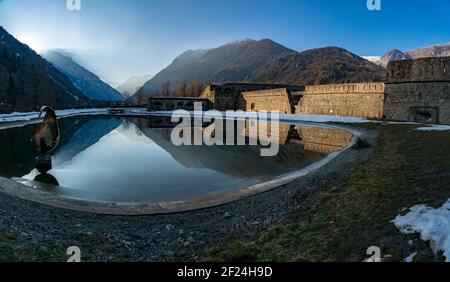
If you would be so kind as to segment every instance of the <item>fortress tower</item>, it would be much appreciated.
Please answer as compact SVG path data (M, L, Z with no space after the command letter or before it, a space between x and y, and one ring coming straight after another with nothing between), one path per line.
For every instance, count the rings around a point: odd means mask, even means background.
M385 95L384 114L387 119L450 124L450 57L438 57L436 58L426 58L389 62L387 70L387 81L385 89Z

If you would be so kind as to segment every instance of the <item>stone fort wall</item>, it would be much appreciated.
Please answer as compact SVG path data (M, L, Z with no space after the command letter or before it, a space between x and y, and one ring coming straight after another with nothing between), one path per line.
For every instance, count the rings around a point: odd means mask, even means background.
M450 57L442 57L438 58L428 58L390 62L388 65L384 112L386 119L410 121L426 122L450 124Z
M291 103L289 99L289 93L288 89L284 88L274 89L254 91L244 92L240 95L238 102L238 107L245 111L277 111L281 114L291 114L292 110Z
M335 115L359 117L381 118L383 115L384 93L385 87L384 83L352 83L350 84L340 84L324 85L306 86L304 91L297 93L301 96L296 112L298 114L329 115Z
M233 83L218 85L211 85L206 88L201 97L210 101L216 110L224 111L229 110L262 111L276 110L282 113L288 113L322 115L334 115L373 118L384 118L392 120L425 122L450 124L450 57L442 57L438 58L426 58L389 62L387 69L387 83L361 83L339 84L306 86L267 84Z
M263 84L241 83L227 83L221 85L213 84L206 87L201 96L203 98L210 100L213 104L215 109L220 111L233 110L245 110L246 104L242 100L242 93L256 91L276 89L285 88L291 91L299 91L304 89L304 86L291 85L273 84ZM261 98L258 102L264 102ZM268 91L267 93L271 95Z

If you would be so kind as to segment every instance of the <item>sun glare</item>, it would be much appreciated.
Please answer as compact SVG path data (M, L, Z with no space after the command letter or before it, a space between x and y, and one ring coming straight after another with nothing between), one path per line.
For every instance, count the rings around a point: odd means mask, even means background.
M41 42L37 39L32 36L26 35L22 35L24 36L18 36L19 41L27 45L37 53L39 53L44 50L44 47L43 47Z

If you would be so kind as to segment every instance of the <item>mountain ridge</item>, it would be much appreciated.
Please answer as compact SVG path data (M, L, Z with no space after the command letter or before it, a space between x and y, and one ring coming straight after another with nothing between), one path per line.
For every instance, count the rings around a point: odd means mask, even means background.
M249 39L245 40L231 42L211 49L187 50L173 60L171 64L157 74L142 87L138 92L148 96L154 91L158 91L165 81L170 81L172 87L176 88L183 82L198 81L204 84L211 83L218 83L240 81L244 80L253 70L262 66L270 57L285 53L294 51L268 39L259 40L259 41Z
M46 60L53 64L56 68L69 77L73 84L86 96L92 100L106 102L110 101L115 102L123 101L123 96L116 90L102 80L95 74L90 71L73 60L69 55L56 50L47 50L42 55Z
M381 81L385 78L381 68L370 62L344 49L336 47L319 48L298 52L269 39L254 40L246 39L231 42L211 49L187 50L174 59L171 64L162 70L151 79L136 93L134 98L139 95L152 96L157 94L163 84L170 81L170 85L174 90L183 82L199 81L204 84L214 83L241 82L255 83L259 82L283 84L287 82L300 84L304 84L312 82L323 83L352 82L362 82L370 80ZM280 60L296 62L292 57L303 56L307 54L314 55L314 60L320 61L317 65L306 61L313 71L317 71L320 73L307 76L303 75L304 79L293 79L289 70L296 70L295 66L280 65ZM322 59L314 54L327 49L331 51L323 53L329 56ZM322 73L328 70L333 71L328 77ZM346 80L344 75L352 75ZM321 77L313 80L311 76ZM333 51L338 55L334 56ZM342 74L337 73L342 70ZM277 64L281 67L276 68Z
M41 106L46 105L61 109L90 106L92 101L74 86L68 77L34 51L27 45L22 43L0 26L0 112L25 111L36 111Z

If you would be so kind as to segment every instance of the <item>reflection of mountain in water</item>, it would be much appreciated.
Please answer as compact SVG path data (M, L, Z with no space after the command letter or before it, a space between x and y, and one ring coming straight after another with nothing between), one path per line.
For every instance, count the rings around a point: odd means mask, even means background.
M114 129L121 124L121 119L100 117L84 116L75 117L60 119L59 123L61 135L59 145L53 156L55 164L69 160L82 151L94 144L106 134ZM0 130L0 175L6 177L15 177L27 174L34 169L36 153L35 148L31 142L31 137L36 127L35 123L27 126Z
M36 125L32 124L26 126L1 130L0 131L0 175L7 177L11 177L23 175L30 172L35 166L35 158L37 154L34 146L31 142L31 137L34 132ZM59 123L61 131L60 147L65 145L71 137L82 125L88 121L88 117L75 117L71 118L60 119Z
M300 168L302 168L322 158L321 154L305 151L302 146L296 143L289 143L280 146L278 155L271 157L261 157L260 152L261 146L174 146L170 138L172 129L168 128L152 128L148 126L144 126L145 120L133 119L147 137L151 139L180 163L189 168L206 168L214 170L218 172L239 177L250 177L267 175L272 176L279 175ZM197 128L193 130L203 130L205 129Z
M36 154L35 149L31 142L31 137L34 130L34 126L28 126L20 128L15 128L0 130L0 176L11 177L23 174L28 173L35 165L34 159ZM15 173L19 171L19 174Z
M86 149L99 141L104 136L121 125L122 121L120 118L90 117L81 117L80 119L74 120L70 128L64 128L62 131L61 141L65 140L62 144L60 143L59 149L55 152L53 157L54 161L54 166L70 160L75 156ZM67 134L64 136L65 131L72 134Z
M178 163L187 168L208 169L224 174L240 178L255 177L276 176L293 170L300 169L322 158L326 154L340 150L351 140L351 133L335 129L297 125L280 124L280 131L276 138L280 145L278 154L273 157L260 157L262 146L175 146L171 141L172 127L176 125L170 122L170 118L157 117L124 119L115 117L95 116L82 116L60 119L61 140L58 148L53 157L53 163L55 167L71 160L82 152L96 144L106 135L113 131L127 138L129 142L148 143L154 143L173 157ZM7 177L20 177L29 173L34 169L36 151L30 140L36 125L31 125L22 127L0 130L0 175ZM246 122L247 128L242 132L247 138L252 130ZM203 132L208 129L199 127L194 129ZM136 134L130 134L130 130L134 130Z

